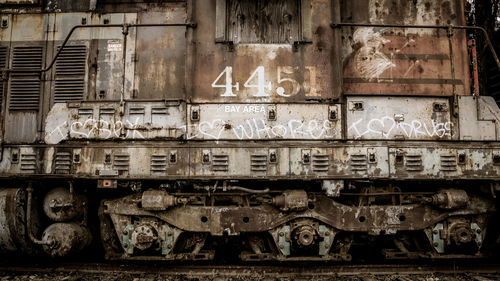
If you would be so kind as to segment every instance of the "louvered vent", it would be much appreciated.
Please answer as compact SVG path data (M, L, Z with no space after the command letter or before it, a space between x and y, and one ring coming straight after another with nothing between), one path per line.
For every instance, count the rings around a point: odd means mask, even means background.
M82 45L76 46L65 46L56 61L56 66L54 88L54 102L69 102L82 101L84 96L85 88L86 57L86 46Z
M10 85L10 91L9 110L38 110L41 88L40 73L12 73ZM31 47L22 46L24 47L15 47L13 51L12 68L15 69L42 69L42 64L43 48L35 46Z
M109 107L103 106L102 108L101 106L99 113L102 115L113 115L115 113L115 109L113 107Z
M130 107L129 110L129 114L134 115L144 115L145 113L145 108L143 107Z
M0 46L0 69L2 69L6 68L7 64L7 48L5 47ZM4 89L4 83L2 75L0 72L0 104L1 105L2 104ZM0 110L1 110L1 106L0 106Z
M213 155L212 160L212 170L215 171L222 172L226 172L228 171L229 161L228 155Z
M69 152L57 152L55 158L54 172L57 174L69 174L71 169L72 158L72 154Z
M263 154L255 154L251 155L251 171L256 172L266 172L267 170L267 155Z
M168 112L167 113L167 108L165 107L153 107L151 110L151 114L167 114Z
M130 158L129 155L125 154L118 154L114 156L113 167L114 170L119 171L128 171L129 169Z
M406 155L406 161L405 166L407 171L422 171L423 169L422 160L422 156L420 155Z
M150 166L151 173L164 173L166 172L167 164L167 156L165 155L152 155L151 162L151 168Z
M325 154L313 154L312 159L312 167L313 171L318 172L328 172L329 168L329 156Z
M21 154L21 158L20 165L21 172L28 173L35 173L37 168L37 159L36 154Z
M350 159L350 163L352 171L366 171L367 169L367 156L363 154L353 154Z
M457 161L455 155L442 155L440 156L441 164L441 171L456 171L457 169Z

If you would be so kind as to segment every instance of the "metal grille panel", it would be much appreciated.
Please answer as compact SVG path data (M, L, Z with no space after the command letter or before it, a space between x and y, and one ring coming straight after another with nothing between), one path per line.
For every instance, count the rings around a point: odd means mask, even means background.
M72 154L69 152L57 152L55 158L54 172L57 174L69 174L71 169L72 159Z
M125 154L119 154L114 156L113 166L114 170L121 171L129 171L130 158L129 155Z
M9 110L38 110L40 97L41 87L40 73L13 73L10 85L10 91ZM28 47L24 46L22 47L15 47L13 51L12 68L15 69L42 69L43 52L43 47L33 46Z
M351 169L354 171L366 171L367 169L367 156L364 154L353 154L352 156L351 154L350 163Z
M251 171L256 172L266 172L267 170L267 155L263 154L253 154L255 155L251 155Z
M84 96L85 90L86 56L87 47L83 45L78 45L76 46L65 46L56 61L54 89L54 102L67 102L82 101Z
M228 155L213 155L212 162L212 169L213 171L222 172L227 172L228 170L229 163L229 159Z
M21 158L20 165L21 172L28 173L35 173L37 169L37 159L36 154L21 154Z
M442 155L440 156L441 162L441 171L456 171L457 169L457 161L455 155Z
M312 157L312 167L313 171L318 172L328 172L329 168L329 156L325 154L314 154Z
M151 168L150 166L151 173L162 173L166 172L167 164L167 156L165 155L152 155L151 162Z
M7 64L7 48L5 47L0 46L0 69L6 68ZM0 105L2 104L4 89L4 82L1 76L0 77ZM1 111L1 106L0 109Z
M406 164L405 164L407 172L408 171L422 171L423 169L422 160L422 156L420 155L406 155Z

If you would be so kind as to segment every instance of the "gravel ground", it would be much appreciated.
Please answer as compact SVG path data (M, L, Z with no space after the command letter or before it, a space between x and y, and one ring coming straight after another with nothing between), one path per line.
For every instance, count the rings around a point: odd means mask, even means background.
M160 274L147 274L111 273L92 273L70 272L37 273L29 272L0 272L0 281L40 281L44 280L57 281L95 281L99 280L108 281L145 281L170 280L215 281L221 281L232 280L236 281L243 280L300 280L315 280L319 281L326 280L357 281L411 281L415 280L420 281L467 281L471 280L476 281L496 281L500 280L500 275L486 274L427 274L389 275L356 275L332 277L299 276L281 277L270 277L262 276L258 273L253 276L238 277L236 273L234 277L221 277L214 273L209 276L201 277L194 277L187 275L172 276Z

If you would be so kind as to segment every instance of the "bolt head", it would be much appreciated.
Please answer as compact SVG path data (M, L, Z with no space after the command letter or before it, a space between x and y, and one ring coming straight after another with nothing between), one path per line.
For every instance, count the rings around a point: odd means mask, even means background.
M279 245L279 248L282 249L284 248L284 245Z
M279 236L284 236L284 234L285 233L281 232L280 231Z
M438 234L438 231L437 230L433 230L433 234Z
M172 247L171 243L170 245L169 243L167 246L168 249L171 249Z
M433 246L436 247L439 245L436 241L434 244L433 242Z

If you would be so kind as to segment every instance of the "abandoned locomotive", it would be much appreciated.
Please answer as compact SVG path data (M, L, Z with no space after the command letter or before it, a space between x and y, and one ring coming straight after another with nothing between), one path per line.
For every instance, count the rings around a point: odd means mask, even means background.
M488 256L499 243L499 231L495 223L500 187L500 110L492 97L478 93L475 56L469 56L467 39L482 30L465 26L463 0L152 0L146 1L126 0L0 0L0 66L1 72L0 251L32 255L43 254L55 257L74 255L94 245L109 259L210 260L222 249L246 261L271 260L321 260L350 261L361 250L369 249L387 258L447 258Z

